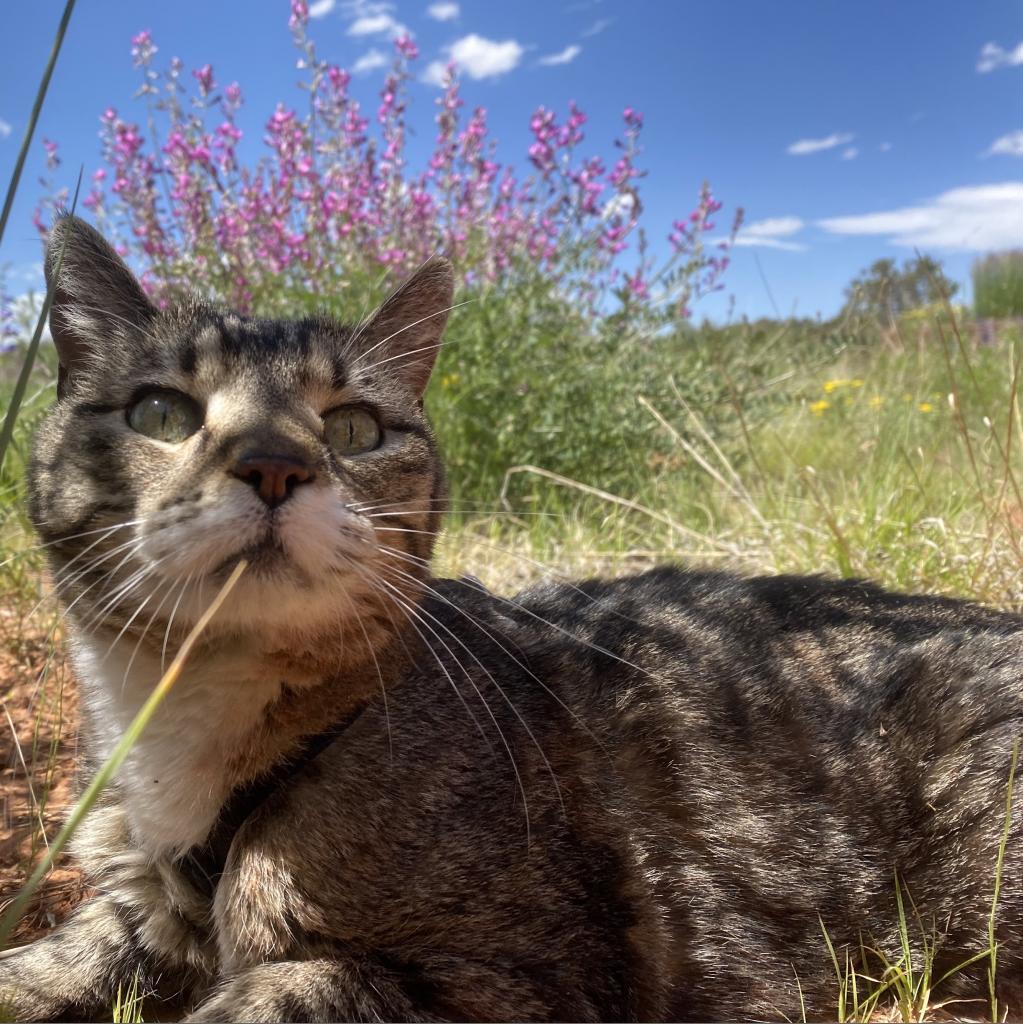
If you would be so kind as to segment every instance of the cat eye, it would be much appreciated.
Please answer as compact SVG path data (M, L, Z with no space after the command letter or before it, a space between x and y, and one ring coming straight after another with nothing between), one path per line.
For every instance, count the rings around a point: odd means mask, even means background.
M203 418L202 411L193 399L176 391L159 390L147 393L127 410L127 420L132 429L150 438L167 443L179 443L193 434L202 426Z
M365 409L354 407L334 409L324 416L325 435L327 443L339 455L351 456L365 453L374 449L379 445L382 437L381 427L375 417Z

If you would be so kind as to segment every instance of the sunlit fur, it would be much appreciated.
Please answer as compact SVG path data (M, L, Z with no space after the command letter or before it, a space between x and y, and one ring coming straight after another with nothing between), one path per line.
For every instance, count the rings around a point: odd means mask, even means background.
M200 1020L613 1020L834 1019L838 989L821 926L842 958L877 976L871 945L898 956L897 886L914 908L908 939L919 971L923 939L940 932L935 978L986 946L1012 750L1023 731L1023 618L948 599L893 594L866 583L810 577L745 578L669 567L618 580L542 585L508 599L429 572L441 501L441 470L420 403L452 294L451 270L432 260L372 315L352 323L250 321L199 301L157 312L107 244L81 222L62 220L51 239L46 269L58 286L51 324L61 362L60 398L37 437L31 472L32 515L49 553L87 711L91 761L108 753L237 559L250 566L76 842L95 894L55 933L0 962L0 999L18 1020L102 1014L135 976ZM1008 830L994 934L998 946L997 995L1012 1017L1023 1011L1023 815ZM177 388L203 408L203 429L176 446L134 433L126 414L141 388ZM268 770L292 769L240 821L217 881L189 869L235 797ZM374 409L385 431L380 449L346 459L325 444L322 414L347 403ZM235 470L247 451L289 458L316 473L273 509ZM958 973L936 997L987 995L986 962ZM300 760L302 740L334 729L313 760Z

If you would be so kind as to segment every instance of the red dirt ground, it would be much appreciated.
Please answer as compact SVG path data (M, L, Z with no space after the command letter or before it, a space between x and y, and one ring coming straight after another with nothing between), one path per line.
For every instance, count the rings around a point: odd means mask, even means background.
M0 822L0 914L9 906L45 850L44 834L49 841L55 837L75 796L75 764L78 729L78 693L61 651L53 648L46 633L21 620L16 609L0 606ZM87 891L79 872L70 866L65 852L38 890L9 941L15 946L42 936L58 924Z

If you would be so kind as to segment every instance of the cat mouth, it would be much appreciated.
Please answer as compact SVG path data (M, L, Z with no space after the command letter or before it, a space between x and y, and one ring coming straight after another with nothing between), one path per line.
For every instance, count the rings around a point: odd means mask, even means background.
M292 575L300 571L288 553L276 531L271 531L262 540L244 547L221 561L210 575L219 577L227 575L242 559L248 563L248 571L263 576L277 576Z

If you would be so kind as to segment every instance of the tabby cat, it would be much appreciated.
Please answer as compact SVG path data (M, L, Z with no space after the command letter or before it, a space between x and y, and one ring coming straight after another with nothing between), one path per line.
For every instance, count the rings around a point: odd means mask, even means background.
M198 1020L707 1020L835 1017L837 984L823 934L871 971L869 947L898 948L897 891L912 904L910 936L941 935L936 974L985 947L1012 750L1023 729L1023 619L955 600L893 594L868 583L811 577L744 578L668 567L624 579L541 586L507 599L429 572L444 498L443 473L422 401L453 294L449 264L434 258L357 327L322 318L283 322L247 318L198 299L157 310L110 246L85 222L65 216L53 229L45 267L56 288L51 327L61 365L57 402L38 432L31 468L31 511L66 609L71 655L84 696L91 763L105 759L187 633L241 558L249 566L192 655L185 673L77 837L77 853L96 891L56 933L0 960L0 1000L18 1020L102 1014L133 976ZM999 998L1023 1012L1023 847L1012 823L996 923ZM958 974L944 995L983 996L984 964Z

